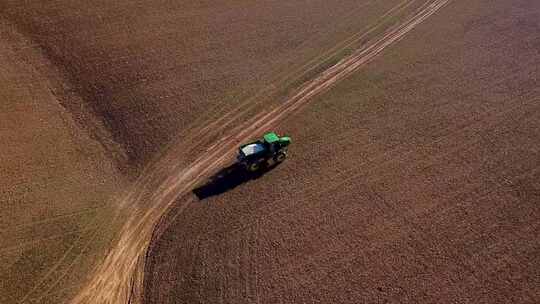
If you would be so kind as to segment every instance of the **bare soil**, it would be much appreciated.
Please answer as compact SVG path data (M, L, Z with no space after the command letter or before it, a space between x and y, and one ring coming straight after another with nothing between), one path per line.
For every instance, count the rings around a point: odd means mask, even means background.
M85 281L92 281L93 269L106 264L106 252L118 253L121 260L110 266L110 275L125 274L112 291L100 289L106 296L116 295L130 287L134 263L147 246L151 229L163 211L158 209L153 217L141 217L145 233L138 235L132 224L151 204L153 197L138 199L148 204L131 206L134 190L141 186L153 196L164 190L165 196L178 196L177 192L166 192L170 179L189 156L191 146L212 122L218 125L225 113L239 113L230 109L248 108L235 121L281 100L273 98L317 75L320 70L342 58L348 47L367 39L369 35L354 37L351 33L377 32L396 22L395 16L422 3L390 1L343 1L339 6L322 1L267 2L256 5L240 1L184 3L136 3L132 1L99 2L65 1L24 3L15 1L0 1L0 25L2 48L1 93L4 98L2 118L8 128L2 130L2 160L7 170L2 179L2 257L0 302L25 302L58 303L74 297ZM158 170L170 169L152 173L153 161L167 145L173 145L174 158L163 157ZM219 136L219 132L210 132L205 140L197 143L198 149ZM123 248L120 236L128 236L129 241ZM99 302L101 298L95 293L89 302ZM126 178L130 178L134 185L124 188ZM397 12L382 17L384 12Z
M340 44L346 46L358 44L358 49L325 70L315 75L278 105L269 110L262 109L255 107L255 114L245 122L242 118L246 112L246 108L253 110L253 103L247 100L218 120L209 123L187 137L177 140L160 159L153 163L119 202L119 206L127 208L126 220L115 245L96 269L92 278L76 297L72 303L90 303L97 302L112 303L128 301L134 303L140 302L144 280L144 265L147 255L147 249L155 226L177 198L188 193L193 186L210 173L217 170L233 157L238 144L263 132L310 101L313 96L327 89L378 55L385 49L400 39L447 4L447 0L421 2L419 6L410 6L416 1L400 3L381 16L378 21L363 32L357 33ZM360 43L365 36L375 31L377 33L365 44ZM307 71L319 68L320 63L315 62L306 66ZM189 206L192 199L185 200L179 210ZM384 22L397 17L404 17L398 22ZM331 51L324 56L336 57L335 52ZM210 140L220 134L217 140ZM300 75L307 75L302 70Z
M115 208L111 205L115 195L124 188L126 181L102 147L74 122L73 116L61 106L54 91L61 84L59 76L29 42L8 23L0 22L0 184L0 303L56 303L74 295L94 265L105 254L115 230L114 220Z
M144 299L147 303L538 303L540 299L540 240L540 142L539 55L540 5L533 1L453 1L362 69L314 100L299 113L281 122L278 129L293 135L292 156L288 161L258 178L248 179L226 174L201 200L188 196L179 199L156 230L147 256Z
M337 5L324 0L279 2L269 1L254 3L243 1L154 1L150 3L122 0L111 3L76 0L72 1L55 1L53 5L42 2L1 1L0 6L1 16L9 20L34 43L39 50L63 72L66 84L82 98L84 104L100 121L124 150L109 146L107 136L98 137L124 172L136 177L149 161L174 139L189 134L196 125L220 116L248 96L298 67L365 25L370 24L384 12L401 1L396 0L376 1L342 1ZM60 99L69 112L76 111L81 105Z
M2 204L2 260L0 264L0 302L15 303L261 303L433 303L539 303L540 105L538 82L540 5L531 0L503 1L412 0L400 1L183 1L131 1L60 1L49 2L0 1L0 62L1 92L8 101L2 114L10 125L3 133L9 176L1 181L8 204ZM261 175L246 175L230 167L237 145L272 128L293 135L291 159ZM206 179L217 171L219 176L209 183Z

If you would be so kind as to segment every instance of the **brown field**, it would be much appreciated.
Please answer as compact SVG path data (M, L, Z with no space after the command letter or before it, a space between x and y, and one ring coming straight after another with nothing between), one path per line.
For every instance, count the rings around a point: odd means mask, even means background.
M40 54L30 47L27 40L10 29L8 24L0 22L0 130L1 145L0 161L1 165L0 184L0 303L43 303L47 298L52 303L74 291L70 282L83 280L97 259L110 244L110 235L115 231L113 217L115 213L110 202L116 191L123 188L126 182L100 145L90 138L73 120L72 115L59 105L54 89L59 78L45 63Z
M152 242L146 266L145 301L151 303L539 303L540 295L540 100L538 82L540 59L539 49L540 5L530 1L453 1L370 64L319 97L300 113L280 122L279 129L294 135L295 141L289 161L259 178L246 182L232 172L208 198L185 205L181 198L163 222Z
M170 1L156 0L151 3L122 0L112 3L76 0L72 1L57 1L48 5L42 2L1 1L0 6L1 16L8 20L34 44L63 74L65 83L81 97L85 107L101 121L124 150L120 152L109 144L106 134L98 138L129 174L141 168L172 139L189 134L196 125L220 116L230 107L271 83L274 78L286 75L332 46L365 26L373 24L382 14L398 4L399 0L371 1L346 0L335 6L323 0L309 1L303 0L285 4L266 2L255 5L242 1ZM61 104L70 111L78 111L80 105L61 99Z
M2 163L0 225L0 303L510 303L540 303L540 86L540 5L531 0L503 1L414 0L398 1L235 1L58 1L49 2L0 1L0 95L4 100L1 113ZM231 164L237 145L270 129L293 135L290 160L260 176L250 177L232 169L211 184L208 177Z

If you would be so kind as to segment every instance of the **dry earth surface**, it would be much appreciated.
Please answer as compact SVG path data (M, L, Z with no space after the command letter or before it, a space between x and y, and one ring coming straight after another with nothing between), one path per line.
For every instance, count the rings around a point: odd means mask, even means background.
M173 143L168 151L146 169L136 183L119 204L129 208L126 223L122 228L116 245L110 250L105 259L97 268L91 280L72 302L76 303L111 302L141 302L147 248L154 226L178 197L186 194L200 179L217 170L233 157L238 144L260 134L283 118L311 100L313 96L325 90L371 60L393 43L402 38L419 24L431 16L447 4L448 0L435 0L426 2L408 1L400 2L380 16L375 24L369 25L365 31L357 33L338 44L340 48L324 52L323 61L307 64L306 70L301 70L299 75L292 75L293 79L306 79L299 89L291 90L285 99L271 110L266 109L271 105L271 100L263 104L266 108L261 111L259 102L247 100L225 115ZM278 85L263 91L275 98L283 97ZM242 119L250 112L253 116L246 121ZM320 70L321 66L326 68L310 77L313 71ZM325 66L327 61L338 61L333 65ZM187 200L180 209L187 207L191 200ZM285 81L285 90L290 86ZM349 55L340 54L346 51Z
M148 303L539 303L540 294L540 90L538 85L540 70L540 4L535 1L498 1L453 1L370 64L316 99L300 113L280 123L278 129L292 134L295 140L290 160L259 178L248 181L232 173L207 189L207 198L186 204L192 196L181 198L162 221L155 234L147 257L144 300Z
M162 180L175 172L161 172L145 175L144 167L152 167L162 150L176 140L175 148L187 157L194 137L210 122L218 124L223 114L240 105L253 112L261 104L270 105L280 100L272 97L284 94L343 57L349 44L368 39L369 35L349 38L361 29L375 33L396 22L398 15L419 6L422 1L341 1L338 6L325 1L259 2L255 4L244 1L153 2L131 1L26 1L0 1L2 128L2 181L0 303L59 303L74 296L111 247L115 248L128 215L135 215L144 210L126 203L134 189L150 179L154 182L146 188L156 191ZM162 164L173 167L177 159L166 159ZM212 132L205 143L220 136ZM110 270L121 273L123 267Z
M25 38L12 30L9 24L0 22L0 192L0 303L43 303L45 298L56 304L79 286L70 284L84 279L93 266L110 244L110 235L115 232L113 220L115 213L109 202L118 190L123 188L126 182L106 154L103 148L75 123L71 114L60 105L56 95L59 79L54 70Z
M538 83L540 60L540 4L530 0L460 1L247 1L4 1L0 1L0 93L2 97L2 174L0 303L119 303L132 302L159 303L331 303L335 302L414 303L539 303L540 101ZM292 159L257 178L248 179L234 170L205 188L206 177L231 163L236 145L271 128L293 135ZM196 185L203 185L205 196L191 194Z
M321 0L300 0L281 3L274 1L166 1L162 0L146 1L121 0L117 1L16 1L2 0L0 4L1 17L9 21L22 33L56 66L63 72L64 80L82 99L84 106L98 117L125 151L119 154L110 144L104 145L128 173L143 168L147 161L173 139L190 134L196 122L203 123L221 115L230 107L271 83L274 78L290 72L365 25L371 24L383 13L400 2L396 0L374 1L345 0L336 4ZM62 104L70 111L76 111L82 105L61 99ZM107 135L96 138L107 142Z

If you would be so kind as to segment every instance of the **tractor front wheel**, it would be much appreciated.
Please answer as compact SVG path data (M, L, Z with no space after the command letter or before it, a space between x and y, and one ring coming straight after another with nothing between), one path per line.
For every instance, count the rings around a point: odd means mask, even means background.
M276 155L275 154L274 160L279 163L284 161L285 160L287 156L286 153L282 152L281 152Z

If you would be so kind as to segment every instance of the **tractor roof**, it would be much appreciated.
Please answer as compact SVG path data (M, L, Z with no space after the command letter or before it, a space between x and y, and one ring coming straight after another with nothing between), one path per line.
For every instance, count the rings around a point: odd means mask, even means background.
M254 143L248 144L241 147L240 150L246 156L248 156L259 153L260 152L265 150L265 146L260 142L256 142Z
M279 141L279 137L276 133L272 132L268 133L267 132L264 136L264 140L269 143L273 143Z

